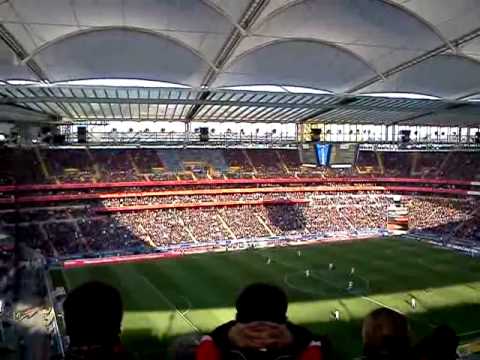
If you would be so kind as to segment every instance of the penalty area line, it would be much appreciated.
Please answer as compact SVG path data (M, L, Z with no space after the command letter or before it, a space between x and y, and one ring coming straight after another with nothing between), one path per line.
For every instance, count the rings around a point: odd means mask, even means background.
M188 297L184 296L181 296L185 301L187 305L187 308L182 311L181 312L182 315L185 316L189 313L192 308L192 305ZM178 307L175 306L175 308L179 310Z
M156 292L159 297L173 310L190 326L198 333L201 333L199 328L188 318L187 318L185 313L182 313L170 299L157 287L145 276L142 274L138 274L152 289L155 293Z
M459 337L467 336L471 335L478 334L480 333L480 329L478 330L477 330L461 333L458 334Z
M403 315L405 315L407 314L397 309L390 306L379 301L374 299L367 296L362 296L361 298L365 300L380 306L391 310Z
M373 303L382 307L387 308L400 314L408 317L408 314L397 309L367 296L362 296L361 298L365 300ZM436 328L434 327L438 326L433 323L426 321L420 321L418 322L422 322L432 328Z

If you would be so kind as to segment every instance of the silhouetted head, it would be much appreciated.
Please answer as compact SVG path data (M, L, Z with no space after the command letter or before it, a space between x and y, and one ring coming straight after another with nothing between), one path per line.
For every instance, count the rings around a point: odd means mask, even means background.
M276 286L262 283L255 283L248 286L241 292L236 301L236 308L237 312L236 317L237 321L243 323L247 323L255 321L265 321L277 323L285 323L287 318L286 316L288 305L287 297L283 290Z
M121 330L121 326L123 311L122 301L119 292L111 286L100 282L88 282L76 288L69 292L64 303L64 307L66 330L70 338L71 344L75 346L84 345L110 345L117 341Z
M410 341L408 321L405 316L387 308L379 308L370 313L364 320L363 324L362 333L364 351L364 355L370 359L397 359L404 358L405 355L410 352Z
M454 330L450 327L446 325L441 325L435 329L431 335L423 339L416 347L417 357L422 360L453 360L457 358L457 349L459 344L459 340Z

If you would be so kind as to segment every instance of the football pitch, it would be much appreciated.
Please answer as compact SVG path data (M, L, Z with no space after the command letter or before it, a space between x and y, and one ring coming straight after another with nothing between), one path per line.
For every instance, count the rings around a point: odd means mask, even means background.
M178 335L207 332L223 322L233 319L235 313L233 306L236 296L243 287L253 282L269 282L280 286L287 292L290 302L288 316L291 321L306 326L315 333L329 336L338 358L351 359L361 353L361 321L368 312L383 305L408 315L415 336L419 338L437 325L447 323L461 335L462 340L480 337L480 260L404 238L385 238L347 243L300 247L273 248L224 253L194 255L151 262L89 267L52 272L53 284L72 288L86 281L97 280L111 284L121 291L124 303L123 339L128 348L143 359L164 356L168 345ZM331 312L338 309L341 315L340 321L332 321ZM413 295L418 301L414 311L409 304ZM335 264L335 270L329 270L329 263ZM353 286L351 290L346 290L351 280ZM310 269L310 277L305 276L306 269ZM352 266L356 270L351 274Z

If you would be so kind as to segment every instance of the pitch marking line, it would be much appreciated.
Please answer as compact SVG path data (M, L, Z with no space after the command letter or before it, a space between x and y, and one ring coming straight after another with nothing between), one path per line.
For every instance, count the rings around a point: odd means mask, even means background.
M389 309L403 315L408 317L408 314L397 309L387 305L377 300L371 298L367 296L362 296L361 298L367 301L374 303L378 305ZM420 321L420 320L417 322L421 322L428 325L429 327L433 328L437 327L437 325L433 323L426 321ZM480 332L480 329L479 331L476 332Z
M479 333L480 333L480 330L473 330L475 331L471 331L458 334L459 337L473 335Z
M173 310L189 325L198 333L201 333L200 329L197 327L195 325L192 321L185 316L186 314L181 312L169 299L166 295L164 295L162 291L153 284L152 284L150 280L142 274L141 274L137 272L145 281L162 299L169 307Z
M184 310L180 312L185 316L189 313L192 308L192 305L188 297L184 296L181 296L185 301L187 305L187 308ZM176 306L174 307L178 309Z
M66 288L67 293L72 290L72 285L71 287L70 281L67 276L64 270L60 270L62 275L63 281L64 279L64 284ZM51 278L51 274L49 274L50 278L52 281L53 283L53 279Z
M382 307L387 308L400 314L405 315L407 314L397 309L387 305L379 301L374 299L367 296L362 296L361 298L365 300L373 303Z

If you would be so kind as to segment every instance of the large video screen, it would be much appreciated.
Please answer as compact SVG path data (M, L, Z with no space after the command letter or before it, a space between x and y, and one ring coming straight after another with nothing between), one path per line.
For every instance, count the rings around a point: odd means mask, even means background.
M317 157L315 152L315 148L314 144L303 144L300 151L302 164L317 166L318 165L317 161Z
M328 166L330 161L330 153L331 145L329 144L315 144L316 152L317 162L319 166Z
M344 167L350 167L355 164L358 150L358 144L348 143L336 143L332 144L318 143L311 143L309 144L303 144L301 150L302 164L305 164L317 166Z
M329 165L333 167L344 166L353 166L356 160L358 151L358 144L350 143L343 143L339 144L331 144Z

